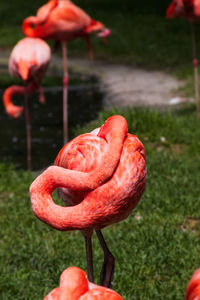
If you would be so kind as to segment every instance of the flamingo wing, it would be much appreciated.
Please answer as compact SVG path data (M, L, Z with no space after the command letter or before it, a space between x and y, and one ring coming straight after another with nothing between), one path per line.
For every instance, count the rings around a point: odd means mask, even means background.
M58 6L59 2L58 0L50 0L50 1L38 9L37 13L37 17L39 18L41 23L46 22L49 16L54 9Z
M53 24L54 24L54 28L55 32L63 31L67 35L75 36L80 35L83 31L83 30L89 26L91 22L91 18L80 8L76 6L71 2L67 1L60 1L60 3L51 13L47 22L49 27Z

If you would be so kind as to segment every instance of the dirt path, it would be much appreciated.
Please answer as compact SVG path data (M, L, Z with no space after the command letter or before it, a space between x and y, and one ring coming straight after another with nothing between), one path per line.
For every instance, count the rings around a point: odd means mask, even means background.
M69 59L69 68L74 71L90 75L97 75L101 83L101 88L104 93L104 108L107 109L113 106L118 106L122 107L127 106L140 106L161 107L165 107L185 101L185 99L177 98L177 89L181 87L184 83L160 71L149 71L130 67L122 65L115 65L107 64L97 61L92 62L88 60L78 59ZM53 56L49 69L49 73L56 75L57 74L62 74L62 59L57 56ZM0 74L7 72L7 68L8 58L10 54L10 50L0 50Z
M187 100L178 96L177 91L184 83L160 71L149 71L130 67L122 65L105 64L98 61L91 61L79 59L69 59L69 66L73 71L98 76L101 83L101 88L105 95L104 98L104 107L107 109L113 106L123 107L128 106L139 106L162 107L167 107ZM61 66L59 58L54 58L51 64L52 70L59 65Z

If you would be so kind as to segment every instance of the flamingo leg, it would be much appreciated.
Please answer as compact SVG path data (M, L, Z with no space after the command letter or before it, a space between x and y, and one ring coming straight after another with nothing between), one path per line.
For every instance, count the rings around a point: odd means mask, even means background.
M115 259L111 252L109 250L103 236L101 231L100 230L96 230L97 238L98 236L99 241L104 253L104 260L100 276L100 285L110 288L112 288L113 283L114 273Z
M195 94L196 106L197 116L199 116L199 86L198 69L198 61L196 51L196 44L195 31L195 27L194 22L191 21L192 36L192 40L193 58L194 75L195 87Z
M63 61L64 70L63 77L63 131L64 141L64 145L67 143L68 139L68 72L67 55L67 46L66 42L62 42Z
M28 169L30 172L31 168L31 133L30 116L28 104L28 97L27 88L25 88L24 103L25 103L24 108L25 106L25 113L26 129L27 146L27 163Z
M93 263L92 245L92 243L91 236L84 236L85 240L86 255L87 261L88 277L88 279L90 282L94 282L94 278Z
M86 40L89 51L89 56L91 61L95 60L94 59L94 55L92 47L91 41L89 36L86 36Z

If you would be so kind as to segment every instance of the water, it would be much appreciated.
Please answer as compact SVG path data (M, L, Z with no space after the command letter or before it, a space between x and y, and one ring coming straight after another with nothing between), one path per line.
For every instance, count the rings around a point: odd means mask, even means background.
M62 87L56 87L54 88L46 88L45 93L46 103L42 104L39 102L38 93L37 93L29 97L29 107L31 116L32 154L32 170L40 170L52 164L58 152L62 148L63 142L63 126L62 117L63 113L62 108ZM27 169L26 154L26 139L25 120L24 115L18 119L13 119L7 115L1 100L0 104L0 153L1 161L8 163L11 162L15 164L17 168L23 169ZM72 129L78 125L82 126L86 123L96 118L99 112L102 108L102 95L98 88L97 83L91 84L81 85L74 87L69 87L68 104L69 128L69 138L72 139ZM13 102L16 104L23 105L23 97L15 97ZM3 89L0 94L2 100Z

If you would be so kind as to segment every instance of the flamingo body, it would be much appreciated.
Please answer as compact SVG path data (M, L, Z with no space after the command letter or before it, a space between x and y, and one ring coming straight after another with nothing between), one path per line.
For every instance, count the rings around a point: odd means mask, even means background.
M60 286L52 290L43 300L124 300L119 294L112 290L107 288L92 284L88 280L86 274L84 271L77 267L69 267L61 273L60 282Z
M185 296L185 300L200 300L200 269L197 269L192 276L187 286Z
M45 39L52 39L60 41L67 41L72 40L78 37L86 36L93 32L100 32L100 36L109 34L109 30L105 28L103 24L90 18L82 9L75 5L69 0L50 0L47 4L43 5L37 12L36 16L32 16L25 19L23 23L23 31L25 35L32 37L39 37Z
M101 128L88 134L81 135L70 142L61 150L56 159L55 163L57 166L50 167L33 182L30 188L31 200L34 213L42 221L59 230L71 230L80 229L92 231L94 229L99 229L116 222L118 222L126 218L136 206L144 191L146 175L145 152L143 145L136 136L129 134L126 120L120 116L111 116ZM61 194L68 208L55 205L50 195L55 188L61 188Z
M34 83L37 87L39 86L47 68L51 55L50 48L46 42L38 38L37 39L25 37L17 43L11 53L9 61L9 70L12 75L19 77L23 80Z

